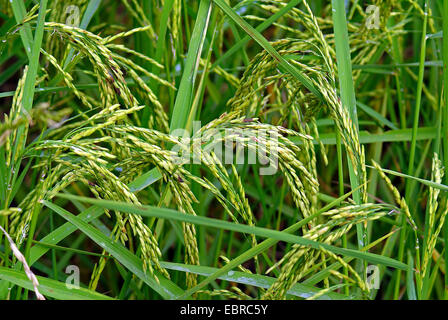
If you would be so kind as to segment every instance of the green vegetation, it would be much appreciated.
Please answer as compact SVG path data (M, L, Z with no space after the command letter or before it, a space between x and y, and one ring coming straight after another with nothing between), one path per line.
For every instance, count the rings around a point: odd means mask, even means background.
M448 252L444 249L448 238L448 176L443 173L448 163L448 36L448 0L372 0L369 4L359 1L251 0L239 1L217 0L69 0L0 0L0 299L385 299L448 299Z

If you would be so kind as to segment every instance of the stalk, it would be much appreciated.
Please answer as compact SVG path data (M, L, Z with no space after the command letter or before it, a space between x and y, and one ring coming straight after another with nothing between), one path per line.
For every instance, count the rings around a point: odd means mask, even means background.
M416 146L417 137L420 114L421 101L423 88L426 46L426 34L428 17L427 10L427 4L425 7L425 13L422 32L420 52L419 70L417 86L417 94L415 107L413 121L412 134L408 170L408 176L414 176L414 169ZM402 229L400 233L400 238L398 256L398 261L403 261L406 241L407 229L407 223L406 218L402 215L401 221ZM401 272L397 270L396 275L394 291L394 299L398 299L401 279ZM406 182L405 197L406 202L409 202L411 196L413 181L408 179ZM417 245L418 247L418 239L416 239Z

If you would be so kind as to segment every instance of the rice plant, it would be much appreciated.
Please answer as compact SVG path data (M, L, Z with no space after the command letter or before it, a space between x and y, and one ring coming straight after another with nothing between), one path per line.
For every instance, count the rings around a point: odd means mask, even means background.
M96 299L311 300L401 300L448 299L448 252L444 251L448 235L448 176L444 174L448 163L448 37L448 0L357 1L253 0L236 1L214 0L69 0L0 0L0 300L48 299Z

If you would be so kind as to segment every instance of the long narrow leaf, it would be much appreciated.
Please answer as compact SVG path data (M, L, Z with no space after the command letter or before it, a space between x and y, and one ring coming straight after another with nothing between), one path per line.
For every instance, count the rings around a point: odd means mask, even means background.
M57 213L65 219L74 225L100 246L114 257L129 270L166 299L173 299L183 293L183 290L169 280L164 277L161 273L156 270L154 272L158 279L158 281L153 277L144 271L142 261L138 257L133 254L120 243L113 241L98 230L88 224L70 213L64 209L44 199L43 204Z
M266 238L272 238L281 241L289 242L311 247L317 249L321 247L334 253L345 255L365 260L369 262L406 270L408 266L393 259L370 253L356 250L341 248L314 241L301 237L274 230L234 223L200 216L186 215L171 209L148 206L139 206L121 202L88 198L65 194L58 194L59 197L73 200L77 200L110 209L148 217L153 217L173 220L195 224L221 229L256 235Z
M39 284L39 290L43 295L57 299L64 300L112 300L113 298L107 296L94 291L82 288L69 287L66 283L38 276L37 277ZM14 270L3 267L0 267L0 279L9 282L29 290L33 290L33 285L24 272Z

